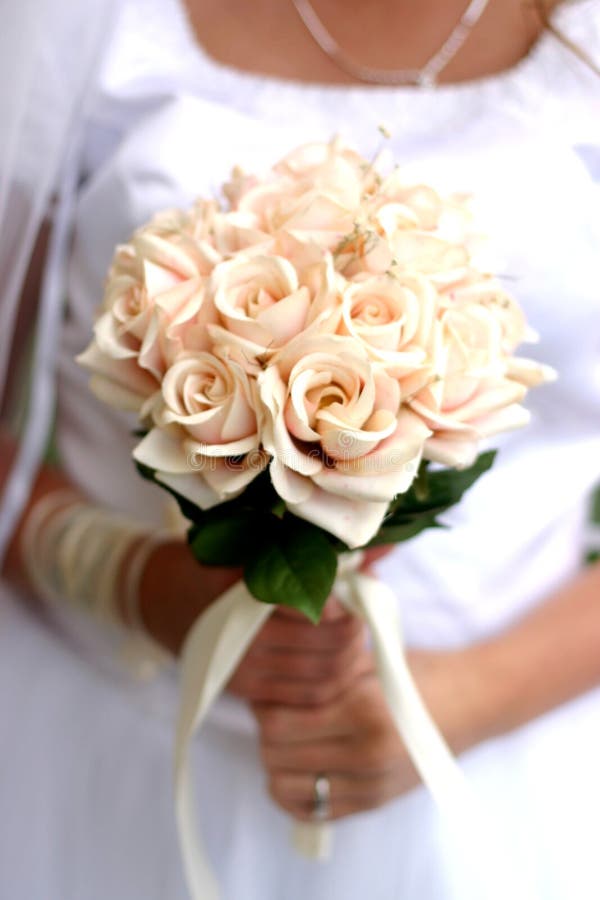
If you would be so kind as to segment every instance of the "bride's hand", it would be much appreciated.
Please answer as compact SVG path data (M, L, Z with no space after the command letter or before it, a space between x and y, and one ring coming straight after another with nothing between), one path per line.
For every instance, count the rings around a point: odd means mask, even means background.
M315 779L318 774L326 775L330 783L330 818L334 819L379 807L418 784L419 779L391 718L377 676L370 674L354 681L344 693L331 703L312 709L303 709L271 704L255 704L254 709L260 729L262 759L267 773L270 793L277 804L298 819L311 819ZM416 652L409 654L410 665L427 706L454 751L461 751L484 738L481 727L483 704L476 672L471 671L469 657L458 652Z
M265 624L240 664L228 686L229 691L251 702L307 707L329 703L373 666L365 652L365 630L360 621L346 612L336 600L332 599L326 605L320 624L316 626L292 610L279 609Z
M373 663L369 655L365 653L366 633L364 625L344 609L339 602L332 598L326 604L319 626L312 625L302 614L283 608L278 609L263 627L240 664L228 686L230 692L251 702L307 707L331 703L354 682L373 669ZM363 568L367 568L389 551L390 547L380 547L366 552Z
M336 600L329 600L320 624L316 627L296 611L280 608L264 625L228 685L229 691L248 701L308 706L330 702L372 666L362 652L365 641L365 627L354 617L345 612ZM140 614L147 631L163 646L175 654L179 652L189 630L199 615L231 585L242 577L241 570L200 565L193 557L185 541L174 539L154 550L145 569L141 583ZM370 564L386 552L386 547L367 552L365 565Z

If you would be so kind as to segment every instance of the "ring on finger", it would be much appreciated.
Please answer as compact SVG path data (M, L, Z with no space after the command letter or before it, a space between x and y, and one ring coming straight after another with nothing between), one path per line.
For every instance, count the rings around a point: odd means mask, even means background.
M321 773L315 776L313 788L313 802L312 815L313 821L320 822L325 821L330 818L331 812L330 798L331 794L331 786L329 778L325 775Z

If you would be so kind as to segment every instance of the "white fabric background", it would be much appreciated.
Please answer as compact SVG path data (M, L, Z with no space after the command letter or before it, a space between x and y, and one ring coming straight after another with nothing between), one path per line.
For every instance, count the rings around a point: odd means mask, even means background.
M79 195L69 273L69 319L64 331L59 384L58 442L67 470L94 498L159 523L165 498L135 477L129 455L129 422L96 404L71 357L86 344L112 247L157 208L185 202L216 187L236 161L248 168L267 164L295 143L340 133L367 155L379 145L377 126L384 122L394 135L389 149L399 161L450 188L475 191L501 270L542 337L536 356L560 370L560 381L531 394L532 426L503 440L498 466L447 519L452 530L428 533L395 551L379 568L397 591L411 644L450 647L496 632L543 598L578 568L586 499L598 476L600 453L600 318L598 314L597 261L600 215L591 176L600 148L597 84L548 37L524 63L505 75L435 92L307 87L244 75L215 65L194 45L176 0L123 0L87 123L86 176ZM78 628L50 629L17 605L3 589L6 610L0 630L0 721L15 725L0 740L0 897L15 900L144 900L185 898L171 806L171 749L176 689L173 672L153 686L135 686L112 664L107 642ZM250 714L230 697L223 699L197 744L195 766L206 841L228 900L359 900L475 900L467 861L459 856L423 790L339 825L334 860L322 867L295 858L288 845L289 823L265 796ZM463 760L474 789L490 805L534 900L593 900L600 892L595 846L600 806L600 693L594 692L517 733L474 750ZM600 17L596 0L586 0L563 13L565 27L598 52Z

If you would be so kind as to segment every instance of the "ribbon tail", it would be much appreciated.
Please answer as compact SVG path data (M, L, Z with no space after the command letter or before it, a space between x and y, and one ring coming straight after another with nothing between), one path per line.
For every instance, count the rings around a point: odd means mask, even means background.
M195 806L190 761L190 750L193 737L202 724L213 703L232 675L251 642L269 616L275 611L275 607L255 600L249 593L243 582L237 582L200 616L189 633L182 650L180 705L175 746L174 780L176 816L187 883L193 900L218 900L219 888L202 844Z
M396 597L390 588L374 577L357 572L348 574L346 581L348 588L341 599L344 605L368 624L371 632L378 673L391 714L416 768L440 808L455 817L457 812L465 804L465 795L469 790L466 779L446 743L425 707L408 667L404 651Z
M488 900L526 900L533 896L525 882L524 873L516 873L503 839L470 790L467 780L426 708L411 675L405 656L396 597L391 588L372 576L351 570L336 582L336 594L348 609L367 623L371 632L378 673L391 714L414 765L446 820L452 827L453 842L463 857L466 870L474 868L480 887L479 896Z
M327 822L309 822L299 821L294 823L292 842L295 849L298 853L306 858L317 861L325 861L330 858L333 844L333 826Z

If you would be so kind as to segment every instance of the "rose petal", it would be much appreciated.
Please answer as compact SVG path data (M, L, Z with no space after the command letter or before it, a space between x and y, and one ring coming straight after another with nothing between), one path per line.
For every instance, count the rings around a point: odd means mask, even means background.
M302 331L306 323L310 304L310 297L307 288L300 288L261 313L256 320L264 330L266 346L282 346Z
M139 340L130 333L123 335L118 333L117 324L111 312L107 312L100 316L94 326L94 334L98 348L103 353L114 359L131 359L137 357L139 349ZM145 324L149 319L152 311L146 310L141 317Z
M528 388L536 387L545 383L551 383L557 379L558 373L552 367L529 359L517 357L511 357L507 363L507 374L510 379L518 382Z
M481 438L488 437L500 433L523 427L529 423L531 418L531 412L519 404L513 404L505 408L493 412L474 421L471 424Z
M165 473L190 473L190 456L184 450L180 432L171 433L159 428L153 428L140 442L133 451L133 456L137 461L151 469Z
M259 375L258 380L260 395L265 411L265 418L262 439L263 446L270 455L284 461L286 466L303 475L311 476L320 470L322 464L319 458L303 452L292 440L285 423L284 414L286 395L285 385L276 367L269 367Z
M147 231L141 231L134 236L131 242L137 253L141 258L148 261L153 267L152 272L156 275L155 268L161 267L182 278L192 278L198 274L197 266L187 253L172 242ZM159 288L160 281L156 282L156 287Z
M158 471L155 477L159 482L204 510L210 509L221 502L221 498L207 483L201 472L186 475L180 474L166 474Z
M456 469L466 468L474 463L478 453L479 445L477 440L447 438L436 435L428 440L425 445L423 455L425 459Z
M322 528L340 539L352 549L363 546L373 538L379 529L387 511L388 503L363 501L335 495L320 488L311 480L304 478L312 489L307 497L300 502L286 501L287 508L294 514Z
M98 397L108 404L121 409L138 410L145 400L157 391L158 383L150 374L138 367L136 359L114 359L100 351L96 341L92 341L86 350L77 357L78 362L93 373L90 385Z
M241 463L235 463L227 459L210 459L202 472L206 482L219 497L223 501L227 500L239 495L266 467L269 461L268 454L258 452L249 454Z
M398 417L394 433L380 442L372 452L361 458L348 461L341 460L336 463L336 470L341 473L360 475L370 473L391 474L401 471L410 471L415 459L420 456L425 441L431 436L432 432L419 417L407 409L402 409Z

